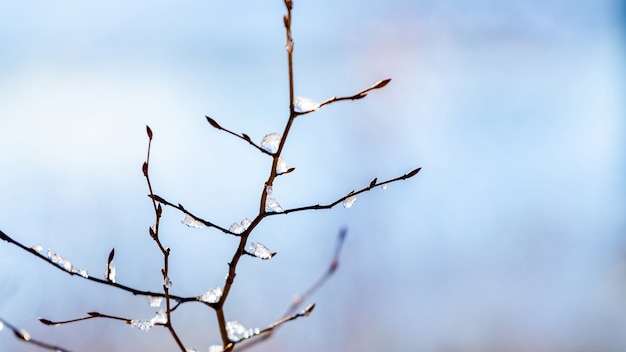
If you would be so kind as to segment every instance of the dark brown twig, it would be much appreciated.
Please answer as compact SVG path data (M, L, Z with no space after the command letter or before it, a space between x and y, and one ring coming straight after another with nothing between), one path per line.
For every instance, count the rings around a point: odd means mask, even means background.
M58 352L71 352L70 350L59 346L50 344L33 338L27 331L18 328L1 318L0 319L0 324L12 331L16 338L27 343L35 345L44 349L50 350Z
M213 223L203 219L187 210L180 204L174 204L155 194L152 194L147 196L151 197L150 198L161 204L175 208L179 210L185 214L190 216L195 220L201 222L204 226L208 227L212 227L217 229L227 234L234 235L238 235L233 233L229 230Z
M147 183L155 214L155 224L149 228L150 235L158 246L163 255L164 267L162 267L164 299L165 297L167 321L163 324L168 330L182 352L185 352L186 350L181 340L175 330L172 324L172 313L169 290L171 286L171 282L169 276L169 261L170 249L163 246L159 237L159 227L162 214L162 209L161 204L156 202L149 176L149 165L151 145L153 134L149 126L146 126L147 134L149 139L146 160L143 165L142 170Z
M370 87L359 92L351 96L338 97L334 96L321 103L314 108L310 110L304 111L297 111L294 113L298 116L305 115L316 111L325 106L336 102L348 100L357 100L366 97L368 92L372 90L379 89L384 87L392 80L390 78L379 81Z
M133 294L134 295L144 296L165 297L163 293L137 289L121 284L102 279L92 276L83 276L77 272L73 271L69 271L62 267L54 263L47 257L32 248L27 247L21 243L15 240L2 231L0 229L0 239L3 240L20 248L51 265L55 268L63 272L73 276L77 276L86 280L98 283L104 285L114 287ZM180 303L184 302L195 301L197 297L184 297L175 295L171 295L168 297Z
M253 142L249 136L247 134L243 133L240 135L219 125L216 121L208 116L204 116L211 125L213 127L217 129L228 133L245 141L263 153L271 156L274 154L270 152L269 152Z
M285 210L281 212L269 213L266 215L276 215L287 214L295 212L310 210L321 210L330 209L341 203L345 200L349 198L368 191L372 190L373 188L385 185L402 180L408 179L416 175L422 168L417 168L408 173L398 177L385 181L381 182L372 182L367 186L357 191L352 191L340 198L331 203L323 205L318 204L296 208L285 209ZM376 181L376 179L372 180Z

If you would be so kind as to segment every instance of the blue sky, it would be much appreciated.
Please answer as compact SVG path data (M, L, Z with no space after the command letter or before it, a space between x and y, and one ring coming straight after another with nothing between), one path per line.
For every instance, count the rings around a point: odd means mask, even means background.
M318 304L314 315L284 327L259 351L379 351L386 348L402 351L570 351L583 345L590 350L622 350L626 342L619 328L625 323L625 271L624 21L616 1L468 1L295 2L294 14L296 94L322 101L331 96L352 94L386 77L394 78L390 85L358 102L336 104L297 120L283 156L297 171L278 180L273 192L284 208L331 201L375 178L392 178L419 166L424 168L416 178L365 194L350 208L269 218L252 237L280 253L269 262L242 261L227 315L249 327L267 325L282 313L293 295L305 289L328 265L338 228L347 225L349 233L339 272L313 300ZM152 172L156 192L223 225L254 216L270 159L209 126L203 115L259 141L264 134L283 130L288 104L282 4L183 1L23 2L0 5L0 228L17 239L59 252L94 275L102 276L108 251L115 246L119 281L147 289L159 290L161 258L146 232L153 219L140 170L146 150L145 124L155 132ZM66 276L8 245L0 243L0 315L39 337L79 350L125 351L175 345L163 331L141 332L107 320L54 328L41 326L35 318L67 319L92 311L149 319L154 313L144 300ZM215 232L189 229L180 224L181 215L169 209L162 230L172 253L174 290L181 295L198 295L221 283L235 242ZM188 308L175 316L190 346L202 351L218 341L212 312ZM0 344L16 351L32 351L6 331L0 332Z

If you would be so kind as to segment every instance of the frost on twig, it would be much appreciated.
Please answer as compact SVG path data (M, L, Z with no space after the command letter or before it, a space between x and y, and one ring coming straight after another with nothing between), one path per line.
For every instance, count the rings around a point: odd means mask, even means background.
M296 312L310 297L322 287L338 268L340 252L347 232L343 228L339 233L335 251L327 270L306 290L295 298L283 316L264 329L247 328L237 320L226 320L225 305L237 274L238 263L246 256L269 260L277 254L258 241L249 241L251 233L265 219L270 216L308 210L329 209L341 204L346 208L352 207L360 194L378 187L384 189L391 183L408 179L416 175L421 169L417 168L401 176L383 181L374 178L363 188L351 191L330 203L305 206L297 208L283 208L272 194L274 183L278 177L292 172L296 169L288 166L282 155L284 146L297 117L311 113L327 105L340 101L363 99L371 91L385 87L392 79L384 79L352 95L330 98L320 103L312 99L294 95L293 55L294 43L291 29L293 0L284 0L286 12L283 18L286 36L287 68L289 87L289 112L287 120L281 133L274 132L264 135L258 144L252 141L249 135L236 133L224 127L211 117L205 116L210 126L245 141L260 152L271 157L272 161L268 177L262 185L261 195L258 199L258 213L253 217L235 221L229 227L221 226L185 209L180 203L173 203L154 193L150 175L150 155L154 134L150 127L146 126L148 141L147 154L141 169L147 185L150 204L155 214L147 231L162 257L161 276L162 291L158 292L147 291L120 284L116 279L116 269L113 263L115 249L110 250L103 278L89 276L86 270L75 268L68 259L49 250L44 255L42 245L27 247L0 231L0 239L18 247L71 275L79 275L88 280L147 298L150 306L160 309L150 320L133 319L91 311L81 318L62 321L56 321L40 318L41 324L56 326L97 318L123 322L144 331L158 325L166 329L180 350L184 352L197 351L192 348L186 348L176 330L172 321L178 307L186 303L195 302L200 306L214 310L222 344L209 346L209 352L230 352L240 343L249 340L253 343L271 335L275 329L285 323L308 315L313 311L315 304L309 305L301 311ZM164 206L175 208L183 214L182 223L187 227L199 229L216 229L232 237L237 244L228 264L228 272L222 285L213 287L198 296L184 297L172 294L172 290L181 288L172 285L170 277L170 259L171 251L160 235L160 227ZM0 319L0 331L5 325L20 339L50 350L67 351L62 348L34 340L27 332L17 329ZM249 346L247 341L242 347Z

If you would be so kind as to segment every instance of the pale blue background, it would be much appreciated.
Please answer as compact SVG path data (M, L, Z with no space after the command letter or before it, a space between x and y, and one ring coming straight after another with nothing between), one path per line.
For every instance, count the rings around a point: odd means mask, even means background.
M624 4L610 0L496 1L296 1L294 15L296 94L322 101L331 96L352 94L386 77L394 78L390 86L358 102L337 104L297 120L283 156L297 171L278 180L273 191L284 208L331 201L375 178L389 179L419 166L424 168L417 178L360 196L354 207L268 218L252 236L279 254L269 262L243 258L226 315L250 327L265 327L281 314L295 294L305 289L327 267L340 226L350 228L338 273L313 299L318 305L313 315L283 327L257 351L623 351L626 347L626 199L624 73ZM160 290L162 257L146 232L153 219L141 168L146 148L145 124L150 124L155 134L151 173L156 193L224 226L255 215L263 182L269 171L269 158L207 125L204 114L258 142L265 133L282 131L288 108L282 1L38 1L0 2L0 229L29 246L38 243L69 258L76 265L102 278L108 252L115 246L119 282L144 289ZM146 300L66 275L4 242L0 244L0 316L26 329L35 337L80 351L119 351L176 350L173 341L162 328L145 333L114 321L100 320L53 328L40 325L35 318L68 319L93 311L147 320L154 315ZM222 283L236 241L216 231L189 229L180 224L181 215L168 207L162 230L163 241L172 248L171 267L174 294L194 296ZM203 351L219 341L213 312L188 303L175 314L175 324L188 346ZM0 332L1 351L38 351L34 346L21 343L6 330Z

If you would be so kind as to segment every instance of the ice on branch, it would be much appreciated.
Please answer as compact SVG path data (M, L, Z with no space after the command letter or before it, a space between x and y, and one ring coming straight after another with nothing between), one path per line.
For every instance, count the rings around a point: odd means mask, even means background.
M71 271L72 267L72 265L70 261L60 255L56 253L54 253L49 249L48 248L47 255L48 259L53 263L61 267L67 271Z
M199 352L199 351L193 348L186 348L186 350L184 351L189 352Z
M150 307L159 307L161 304L163 300L163 297L153 296L147 296L147 298L149 302Z
M240 234L244 232L248 228L251 223L249 219L245 218L239 223L234 222L231 226L230 225L229 231L235 234Z
M275 153L278 149L281 139L282 138L280 134L276 133L272 133L264 136L261 141L261 148L266 151L270 153Z
M185 216L181 222L185 225L189 227L196 228L202 228L206 227L206 225L200 221L199 221L195 219L191 216L187 214Z
M223 352L223 346L221 345L210 345L208 351L211 352Z
M276 174L278 175L284 173L288 171L287 165L285 160L279 157L276 168Z
M130 323L130 325L139 329L146 332L150 330L152 328L153 324L152 325L149 321L143 320L131 320Z
M350 208L354 203L357 199L358 198L354 195L343 200L342 205L343 203L344 208Z
M116 269L114 265L110 264L108 264L107 267L107 269L105 273L105 279L110 282L112 283L116 283Z
M155 317L153 317L150 321L153 325L156 324L163 324L167 323L167 316L166 312L162 309L160 309L157 313Z
M382 184L381 187L381 189L386 190L387 188L387 184Z
M47 258L53 263L57 265L70 273L77 274L85 278L89 277L85 269L81 269L75 268L69 260L58 254L52 252L49 248L47 251ZM31 248L38 252L42 250L41 245L36 245Z
M258 328L252 329L246 329L243 325L236 321L230 321L226 323L226 329L228 337L232 342L237 342L241 340L249 338L255 335L259 334L260 330Z
M220 300L223 293L222 288L220 287L214 287L202 295L197 297L198 300L203 302L210 303L216 303Z
M38 253L42 251L43 249L43 247L39 244L37 244L33 246L32 245L31 249Z
M172 282L169 277L165 276L167 277L164 277L163 286L168 289L170 289L172 286Z
M2 331L4 327L4 324L1 320L0 322L0 331Z
M139 329L146 332L150 330L154 325L159 324L163 324L167 323L167 313L162 309L157 312L155 317L148 321L146 320L131 320L130 325Z
M88 278L88 274L87 270L83 269L78 269L72 268L72 272L77 274L83 277L84 278Z
M299 96L294 99L294 110L297 112L303 112L314 111L320 108L320 104L313 100L309 98Z
M252 242L250 248L249 246L248 252L254 256L259 258L265 260L272 258L276 253L271 251L266 247L262 244L257 242Z
M284 211L284 210L280 205L274 198L268 197L266 200L265 211L267 212L280 213Z

